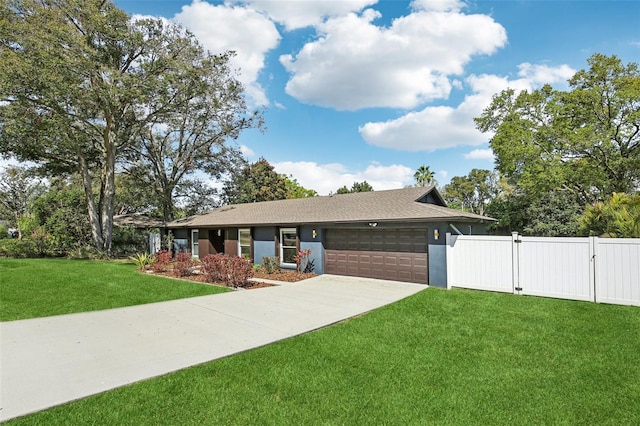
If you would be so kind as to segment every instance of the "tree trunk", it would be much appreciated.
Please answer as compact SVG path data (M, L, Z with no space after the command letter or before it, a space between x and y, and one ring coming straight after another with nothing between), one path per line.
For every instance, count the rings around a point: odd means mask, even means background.
M109 142L106 147L105 154L105 162L103 166L102 179L103 179L101 199L102 203L101 207L102 231L103 240L101 249L111 256L112 248L113 224L113 216L115 192L115 176L116 150L114 144Z
M163 220L166 222L173 220L173 187L164 187L162 191L163 192L162 201L162 206Z
M84 189L92 235L93 242L96 249L102 250L103 245L102 226L101 228L100 218L96 206L94 196L92 189L92 181L86 160L82 155L79 155L79 171L81 175Z

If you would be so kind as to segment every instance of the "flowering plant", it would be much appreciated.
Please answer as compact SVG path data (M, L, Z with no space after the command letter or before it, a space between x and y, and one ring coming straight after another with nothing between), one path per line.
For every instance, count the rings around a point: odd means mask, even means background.
M313 262L309 263L309 259L311 252L310 248L305 250L300 250L294 258L296 263L296 267L297 271L302 273L305 272L310 272L313 268ZM308 269L311 267L311 270Z

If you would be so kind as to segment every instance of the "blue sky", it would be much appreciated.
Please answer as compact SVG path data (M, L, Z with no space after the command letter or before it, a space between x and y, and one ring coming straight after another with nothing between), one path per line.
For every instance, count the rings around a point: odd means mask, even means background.
M442 186L454 176L465 175L473 168L493 169L493 159L488 143L490 136L476 132L473 121L489 103L492 95L508 87L533 90L548 82L561 90L576 71L588 67L586 59L594 53L619 56L624 63L640 61L640 1L480 1L434 0L252 0L223 2L195 0L115 0L116 4L128 13L163 17L189 28L206 48L214 52L229 49L237 51L234 64L246 89L248 102L255 107L265 107L266 132L246 131L238 141L250 162L264 156L279 172L294 176L304 187L326 194L352 182L366 180L377 190L399 188L413 183L413 173L422 164L430 166Z

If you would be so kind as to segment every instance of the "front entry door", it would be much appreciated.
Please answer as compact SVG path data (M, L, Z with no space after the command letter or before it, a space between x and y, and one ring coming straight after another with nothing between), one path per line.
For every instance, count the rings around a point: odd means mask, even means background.
M209 231L209 239L213 248L213 254L224 254L224 235L225 233L223 229L215 229Z

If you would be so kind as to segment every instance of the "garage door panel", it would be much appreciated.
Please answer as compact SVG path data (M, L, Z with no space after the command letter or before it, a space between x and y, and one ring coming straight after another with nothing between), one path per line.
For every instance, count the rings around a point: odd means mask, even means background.
M404 255L400 255L402 256L398 256L397 260L399 266L407 267L411 267L414 266L414 263L412 258L408 256Z
M387 267L397 267L398 265L398 260L397 256L389 254L390 255L385 256L384 263L386 268Z
M415 282L421 283L426 283L428 279L428 277L426 273L414 273L413 276L415 279ZM410 281L413 282L414 282L414 281Z
M414 266L419 267L424 267L426 271L426 269L428 266L428 259L426 254L422 256L418 256L414 258L413 257Z
M403 270L399 270L398 273L398 280L401 281L405 281L410 280L414 277L412 275L409 271Z
M376 252L362 253L356 254L346 251L327 250L325 272L332 274L355 276L411 282L428 283L427 275L427 255L422 253Z
M325 242L326 250L325 255L326 262L325 271L329 273L423 283L428 283L427 244L427 229L377 229L335 229L327 230Z

